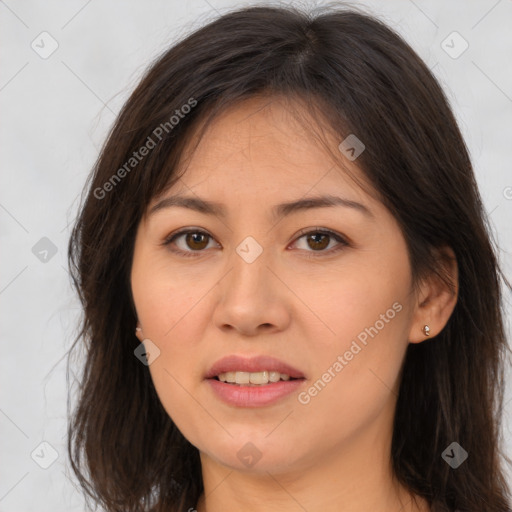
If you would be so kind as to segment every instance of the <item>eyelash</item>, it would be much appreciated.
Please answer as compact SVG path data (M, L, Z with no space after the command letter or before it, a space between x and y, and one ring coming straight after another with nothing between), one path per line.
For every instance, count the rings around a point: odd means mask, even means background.
M350 245L346 239L340 235L332 231L321 228L315 228L311 229L305 229L300 231L295 241L309 234L320 234L329 236L335 239L339 244L335 249L316 251L306 251L306 253L314 253L305 255L306 258L315 258L322 257L325 253L331 255L340 251ZM211 239L214 238L206 232L200 229L185 229L171 234L160 244L164 246L169 246L174 240L183 235L190 234L198 234L205 235ZM188 251L184 251L180 249L169 249L175 253L187 257L197 257L206 250ZM314 254L317 252L321 254Z

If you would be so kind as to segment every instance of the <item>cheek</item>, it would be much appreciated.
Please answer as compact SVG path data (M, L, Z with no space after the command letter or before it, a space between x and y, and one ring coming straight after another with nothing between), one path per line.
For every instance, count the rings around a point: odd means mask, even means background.
M145 338L149 338L160 350L159 357L150 366L151 375L156 389L165 408L171 413L171 408L184 407L187 396L183 394L183 388L192 391L194 386L202 379L199 363L202 359L202 349L201 341L205 326L207 300L200 298L205 295L203 290L192 291L179 286L165 286L163 280L159 280L150 288L150 282L146 282L148 292L137 306Z
M149 367L152 381L162 406L182 433L194 438L198 435L197 428L197 420L202 414L200 406L191 398L197 391L195 387L201 379L197 362L201 360L200 331L204 328L202 319L205 315L206 300L200 300L207 292L206 284L191 287L187 277L175 273L171 276L162 266L149 265L142 268L149 270L142 272L134 272L132 280L133 293L139 319L143 328L144 336L154 342L160 351L159 355ZM207 417L201 418L200 424L209 421Z
M397 390L399 373L407 345L407 335L410 318L410 280L407 261L396 257L395 263L384 266L376 260L364 265L360 262L344 268L343 275L339 273L317 283L314 288L315 293L309 295L310 303L315 305L315 313L322 319L321 332L311 327L308 337L315 342L304 348L310 361L315 361L311 385L299 401L306 409L311 428L321 428L326 413L340 419L336 424L348 434L351 427L362 424L374 417L394 395Z
M334 272L323 271L323 275L295 277L294 290L307 306L300 321L308 331L308 337L316 348L331 347L338 353L349 348L351 341L359 337L364 344L365 339L370 337L368 330L375 334L375 329L381 334L380 338L400 339L404 321L407 322L407 316L403 313L409 301L408 296L410 285L407 263L399 262L394 268L386 267L376 261L362 262L355 257ZM291 283L292 276L288 276Z
M138 318L141 323L145 336L155 341L159 340L166 345L170 339L175 339L180 331L188 332L192 339L191 333L199 327L197 322L202 300L207 294L213 284L201 280L197 281L196 276L190 274L185 267L181 269L171 268L164 255L152 256L146 255L141 251L140 258L134 258L131 284Z
M309 358L315 361L315 368L308 388L297 397L296 418L301 418L307 432L322 432L322 437L316 441L328 450L342 440L346 441L356 437L363 430L378 421L383 428L392 422L393 403L398 392L400 370L407 344L403 340L405 317L405 309L396 312L390 303L384 301L385 307L372 310L356 319L344 314L338 317L336 342L324 347L316 346L315 351L309 351ZM382 313L386 316L386 311L390 312L386 323L378 317ZM389 423L384 422L384 417L388 417ZM385 435L384 431L376 435Z
M203 300L210 287L205 282L193 287L190 276L183 272L170 272L169 267L162 259L150 258L142 250L135 254L131 278L132 290L138 318L142 326L144 337L149 339L158 347L159 355L149 367L154 386L163 406L171 417L178 419L184 415L178 411L188 411L187 402L190 402L190 396L185 390L193 391L193 385L199 378L197 362L201 356L199 343L201 338L200 331L204 329L203 320L206 315L204 308L207 301Z

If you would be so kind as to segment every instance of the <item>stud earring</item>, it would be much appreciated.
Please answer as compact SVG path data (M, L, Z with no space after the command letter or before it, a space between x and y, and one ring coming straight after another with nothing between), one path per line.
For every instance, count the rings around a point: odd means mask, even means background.
M137 335L137 333L142 331L143 330L139 327L136 327L135 331L136 333Z
M430 334L430 327L428 325L424 325L422 329L423 332L425 336L429 336Z

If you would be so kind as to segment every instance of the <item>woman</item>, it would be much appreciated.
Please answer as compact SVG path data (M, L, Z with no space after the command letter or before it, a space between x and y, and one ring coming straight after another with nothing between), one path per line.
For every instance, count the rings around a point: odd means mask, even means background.
M510 511L510 496L500 459L499 430L503 388L503 359L508 349L502 319L499 269L466 147L442 90L424 63L398 35L374 18L351 10L330 9L310 15L293 8L251 7L224 15L170 48L152 66L124 106L98 159L69 247L70 264L85 313L79 339L86 343L87 357L78 405L69 426L69 451L73 468L84 490L108 511L306 510L311 511Z

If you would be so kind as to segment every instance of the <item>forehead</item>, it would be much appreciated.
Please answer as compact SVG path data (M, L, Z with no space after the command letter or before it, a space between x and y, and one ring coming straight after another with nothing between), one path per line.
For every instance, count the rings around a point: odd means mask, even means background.
M182 189L185 182L190 187L198 187L211 193L224 191L228 189L251 190L261 193L278 190L289 193L294 197L305 194L314 188L318 191L348 190L362 198L370 186L363 172L352 162L345 158L338 149L340 139L326 123L321 124L311 116L303 104L275 97L257 97L244 100L224 110L216 116L203 132L200 124L185 146L177 171L183 178L165 191Z

